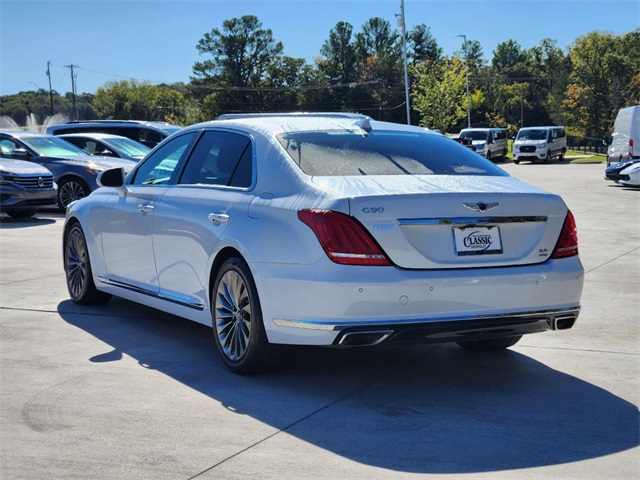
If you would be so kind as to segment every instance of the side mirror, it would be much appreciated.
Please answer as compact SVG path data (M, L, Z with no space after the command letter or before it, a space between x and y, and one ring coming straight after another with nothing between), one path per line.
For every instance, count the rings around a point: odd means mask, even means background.
M125 177L125 173L124 168L120 167L119 168L115 168L104 171L99 174L96 180L98 185L101 187L108 187L119 188L124 186Z
M13 150L10 155L10 157L14 158L23 159L27 159L31 158L31 156L27 150L22 148L18 148L18 149Z

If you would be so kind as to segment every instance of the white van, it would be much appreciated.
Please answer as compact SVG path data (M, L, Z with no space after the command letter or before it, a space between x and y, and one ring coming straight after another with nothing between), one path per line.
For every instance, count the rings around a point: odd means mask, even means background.
M524 160L529 160L534 163L539 160L548 163L553 157L557 157L562 162L567 149L566 134L564 126L541 126L539 127L528 127L520 129L513 143L513 155L514 163L517 164Z
M472 142L472 149L481 155L490 160L495 158L499 160L504 160L508 151L507 140L507 131L503 128L467 128L460 131L459 138L469 138Z
M614 129L607 152L607 165L628 160L636 160L640 159L640 105L620 109L614 123Z

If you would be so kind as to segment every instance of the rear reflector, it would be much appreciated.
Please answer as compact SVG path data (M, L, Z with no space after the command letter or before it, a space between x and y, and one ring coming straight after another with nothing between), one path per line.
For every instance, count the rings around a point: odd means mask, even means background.
M578 238L576 225L574 217L569 210L565 219L561 233L551 258L555 259L568 257L578 255Z
M390 263L376 242L361 224L355 218L339 212L324 210L300 210L298 214L299 219L312 229L328 257L335 263L349 265L365 265L388 266Z

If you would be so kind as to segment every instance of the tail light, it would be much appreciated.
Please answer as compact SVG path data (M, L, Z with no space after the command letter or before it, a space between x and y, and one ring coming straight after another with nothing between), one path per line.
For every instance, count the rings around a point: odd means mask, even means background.
M578 253L578 238L576 225L574 217L569 210L565 219L561 233L551 258L555 259L564 258L577 255Z
M629 142L629 156L630 158L633 157L633 149L634 143L633 139L630 139Z
M339 212L323 210L300 210L298 214L299 219L312 229L325 252L331 260L338 264L388 266L390 262L375 241L362 225L355 218Z

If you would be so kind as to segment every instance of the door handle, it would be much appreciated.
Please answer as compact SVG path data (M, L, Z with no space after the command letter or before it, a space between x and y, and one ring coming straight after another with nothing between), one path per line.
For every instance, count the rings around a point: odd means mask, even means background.
M228 222L229 220L229 216L225 214L220 214L211 213L208 217L210 221L217 225Z
M153 213L154 209L154 206L150 205L138 205L138 211L144 215L145 215Z

